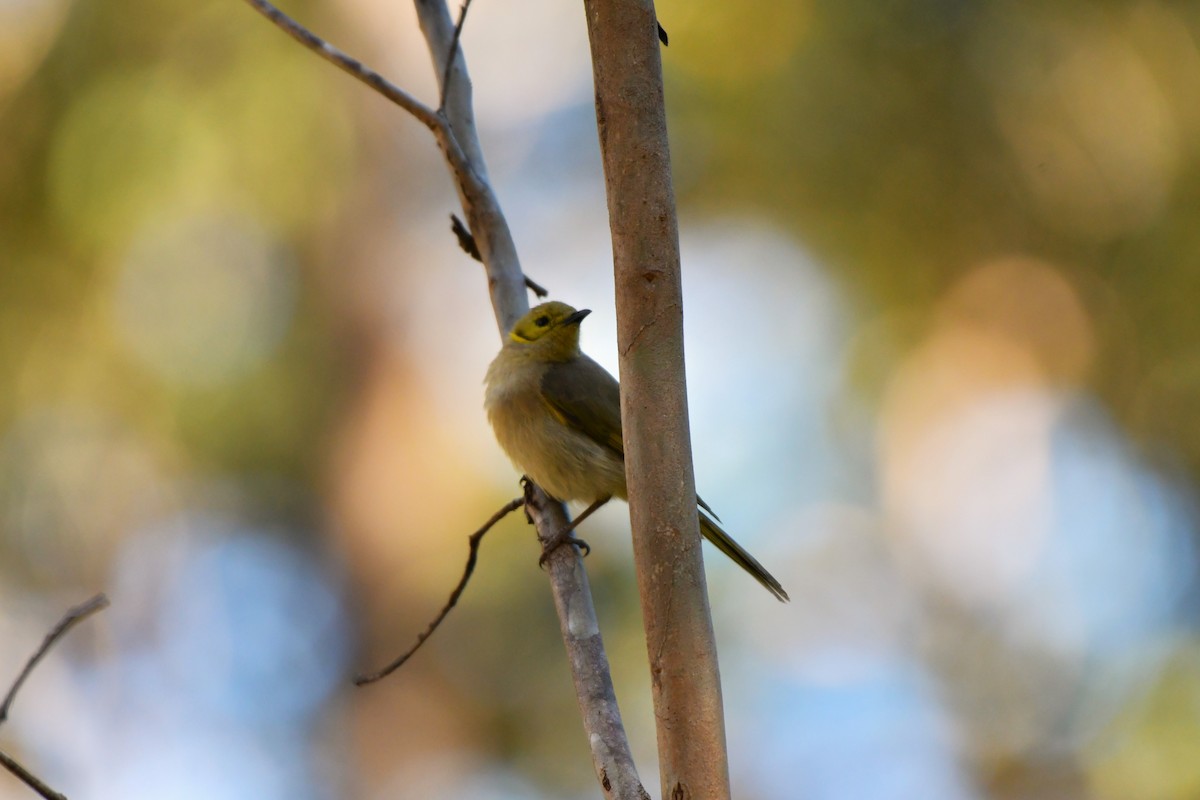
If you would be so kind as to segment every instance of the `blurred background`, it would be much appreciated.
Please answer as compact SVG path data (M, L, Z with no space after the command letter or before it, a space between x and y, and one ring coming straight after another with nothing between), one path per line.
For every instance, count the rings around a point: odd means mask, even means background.
M659 6L681 218L691 415L699 490L793 596L782 606L711 549L706 551L721 652L735 795L766 800L1181 800L1200 796L1200 640L1197 627L1200 321L1200 5L1189 1L663 0ZM0 744L73 798L581 798L598 796L533 532L514 514L485 539L479 569L459 608L414 661L381 685L355 690L349 679L405 649L441 606L464 564L467 535L519 489L481 411L483 374L499 343L482 273L448 233L456 196L430 136L404 113L299 47L239 1L0 0L0 687L7 685L63 609L102 589L114 603L54 650L22 692ZM613 288L584 19L578 3L478 0L463 35L486 153L528 273L563 301L595 310L583 329L584 349L616 371ZM587 523L593 588L645 785L657 791L649 685L623 504ZM432 103L433 70L406 2L287 3L298 19ZM32 796L4 773L0 799Z

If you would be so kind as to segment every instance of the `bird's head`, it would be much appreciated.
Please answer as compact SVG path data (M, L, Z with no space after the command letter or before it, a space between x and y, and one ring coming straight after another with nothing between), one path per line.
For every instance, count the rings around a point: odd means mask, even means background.
M515 345L528 350L535 357L549 361L565 361L579 356L579 323L591 312L587 309L577 310L563 302L551 301L536 306L516 322L509 334L509 341Z

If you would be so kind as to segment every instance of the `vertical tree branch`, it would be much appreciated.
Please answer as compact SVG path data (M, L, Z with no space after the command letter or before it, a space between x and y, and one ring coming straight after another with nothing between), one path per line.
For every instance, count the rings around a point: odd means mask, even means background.
M508 224L488 183L472 109L472 88L461 49L456 46L461 31L453 24L444 0L414 0L419 22L430 51L443 99L442 106L452 132L470 162L475 182L456 181L463 209L487 269L493 305L502 339L529 307L525 290L525 279ZM623 726L582 560L574 547L559 547L549 556L547 567L584 725L590 743L594 768L607 798L649 800L641 784ZM564 504L554 502L532 483L527 505L541 541L546 542L569 522Z
M529 308L524 279L515 244L498 200L490 185L474 119L472 86L461 49L455 45L455 27L444 0L414 0L420 26L428 46L443 102L439 114L447 123L447 128L437 134L439 144L448 156L450 148L460 148L470 169L465 171L451 166L467 225L477 244L488 276L489 291L502 338ZM451 68L445 68L452 57Z
M671 177L656 18L652 0L584 0L594 69L596 106L614 253L621 391L627 479L637 570L650 663L664 798L728 799L730 792L719 672L701 553L686 400L678 230Z

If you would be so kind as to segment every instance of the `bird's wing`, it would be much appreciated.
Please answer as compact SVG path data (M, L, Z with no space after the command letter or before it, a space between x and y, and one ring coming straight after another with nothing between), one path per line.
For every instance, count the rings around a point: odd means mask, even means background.
M620 458L624 457L620 411L619 385L615 378L602 367L586 355L570 361L550 364L545 371L541 383L541 398L559 421L612 451Z

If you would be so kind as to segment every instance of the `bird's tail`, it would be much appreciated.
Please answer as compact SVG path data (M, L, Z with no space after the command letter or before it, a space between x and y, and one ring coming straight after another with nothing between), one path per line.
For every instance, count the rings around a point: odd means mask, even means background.
M761 564L726 533L708 513L701 509L699 513L700 530L703 535L724 554L751 575L780 601L786 601L790 599L778 580L767 571Z

